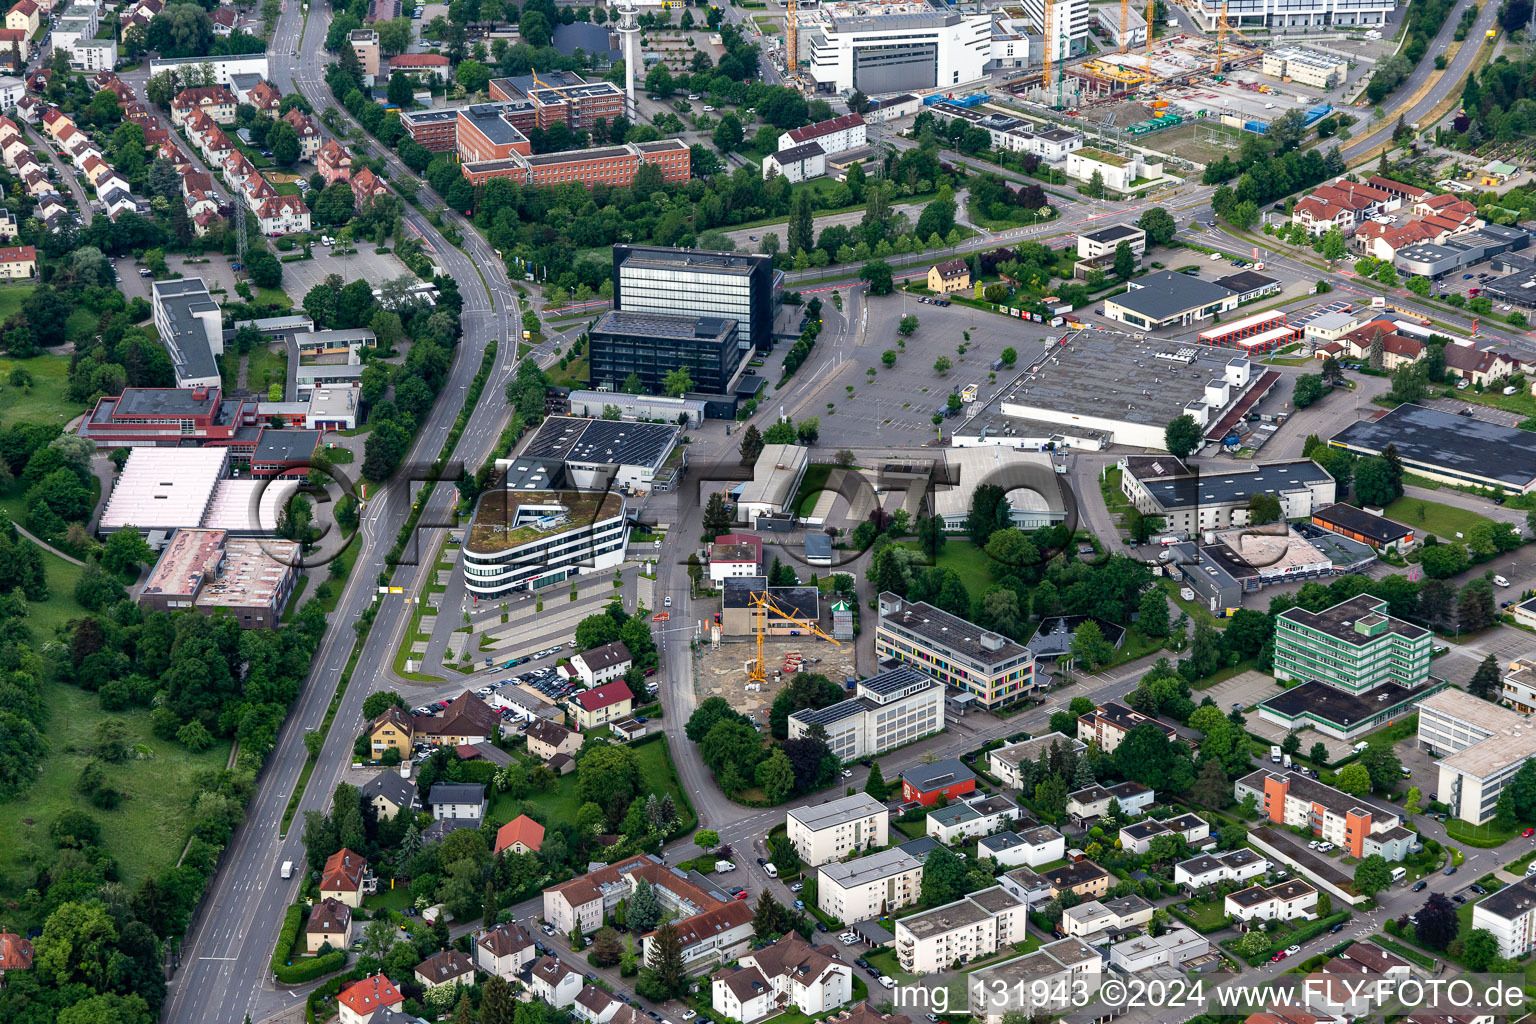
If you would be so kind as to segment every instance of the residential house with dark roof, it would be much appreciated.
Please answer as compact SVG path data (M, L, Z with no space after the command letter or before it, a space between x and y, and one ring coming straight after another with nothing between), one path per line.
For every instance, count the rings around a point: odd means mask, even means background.
M552 956L542 956L532 964L528 984L529 990L538 1001L557 1008L570 1007L583 987L582 973Z
M325 897L313 906L305 925L306 947L309 954L314 955L327 944L334 950L346 950L351 943L352 908L333 897Z
M435 783L429 792L427 802L434 819L458 819L478 822L483 820L488 806L486 787L482 784L457 783Z
M530 754L546 762L560 754L572 756L581 749L582 739L580 733L551 722L539 721L529 725L524 733Z
M373 805L379 820L388 820L403 812L412 813L418 808L418 795L415 781L396 770L386 769L377 774L360 788L362 798Z
M498 923L480 934L475 941L476 965L484 971L510 981L535 959L536 953L533 939L520 925L512 921Z
M976 776L957 758L945 758L929 764L919 764L900 773L903 800L930 807L942 796L952 801L974 791L976 787Z
M419 984L428 989L452 985L473 985L475 977L475 966L468 956L456 949L449 948L441 951L418 964L413 972Z
M969 266L964 259L957 258L941 262L931 267L927 276L927 285L930 292L941 295L962 291L969 288L971 284Z
M625 675L633 662L627 646L621 641L614 641L573 656L570 660L571 669L586 687L600 686Z
M826 944L814 945L794 931L771 944L743 955L735 967L723 968L712 976L712 1005L717 1012L728 1018L750 1024L791 1007L808 1016L819 1016L849 1001L852 996L852 965L843 961L836 947Z

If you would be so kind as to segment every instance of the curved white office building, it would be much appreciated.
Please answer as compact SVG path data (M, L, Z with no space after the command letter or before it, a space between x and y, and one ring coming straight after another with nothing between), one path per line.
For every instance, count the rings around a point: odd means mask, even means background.
M482 496L461 549L467 589L474 594L487 597L515 590L539 590L566 581L579 574L618 567L623 562L627 528L624 497L616 491L527 491L501 489Z

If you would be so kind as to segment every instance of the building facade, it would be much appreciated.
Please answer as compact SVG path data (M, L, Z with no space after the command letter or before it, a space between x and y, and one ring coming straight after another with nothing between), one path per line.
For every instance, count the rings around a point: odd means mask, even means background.
M850 853L885 846L889 841L889 812L885 805L867 794L857 793L820 804L790 809L786 817L787 835L803 863L814 867L844 858Z
M943 730L946 722L943 685L910 666L899 666L858 682L854 697L822 709L797 711L790 715L788 725L790 739L803 738L818 726L823 729L832 752L845 762L878 756L890 750Z
M897 846L887 850L841 862L822 865L818 870L817 905L825 913L846 925L880 917L917 902L920 896L923 866L921 862Z
M1303 681L1316 679L1357 695L1389 681L1412 690L1428 681L1433 636L1430 631L1386 614L1387 602L1369 595L1362 595L1315 613L1299 608L1288 609L1277 618L1274 639L1274 672L1277 678Z
M1261 769L1236 781L1234 788L1235 799L1240 803L1251 794L1265 817L1277 824L1309 828L1315 836L1332 843L1358 858L1369 854L1367 840L1375 833L1386 833L1403 825L1401 817L1392 811L1361 798L1354 797L1301 775Z
M692 391L722 395L732 394L746 368L751 344L740 336L738 321L728 318L634 312L617 310L604 313L589 331L590 381L598 390L623 391L631 376L637 378L646 392L664 393L667 374L685 368L693 381Z
M923 602L909 603L888 592L879 596L879 618L875 642L877 657L910 664L945 684L973 695L981 705L992 708L1010 704L1038 688L1034 656L1030 649Z
M1419 702L1419 747L1437 756L1439 799L1449 807L1452 815L1473 824L1483 824L1495 816L1499 796L1527 759L1536 753L1536 735L1525 715L1454 689L1443 689Z
M620 244L613 247L613 308L618 311L722 318L736 321L739 339L762 353L771 349L775 308L775 274L770 255L673 249L668 247Z

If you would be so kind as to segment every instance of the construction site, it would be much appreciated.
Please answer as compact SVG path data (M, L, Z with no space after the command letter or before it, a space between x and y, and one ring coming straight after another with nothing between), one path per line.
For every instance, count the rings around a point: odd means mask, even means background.
M763 721L777 694L801 671L822 674L839 683L856 675L851 601L832 595L823 595L815 585L767 586L763 576L726 579L722 596L722 610L711 625L706 642L696 646L695 689L698 701L720 695L736 710Z
M1305 126L1312 126L1334 111L1326 93L1346 80L1349 61L1295 48L1272 49L1271 43L1254 40L1228 22L1224 9L1214 36L1179 34L1146 40L1138 49L1129 21L1131 3L1122 1L1118 49L1071 61L1070 43L1055 23L1062 4L1044 4L1045 39L1057 42L1044 47L1040 72L1010 80L1004 87L1021 99L1074 119L1086 135L1097 133L1102 144L1120 140L1202 166L1241 144L1242 133L1265 134L1273 121L1293 110L1301 111ZM1100 11L1100 22L1112 17L1112 11Z

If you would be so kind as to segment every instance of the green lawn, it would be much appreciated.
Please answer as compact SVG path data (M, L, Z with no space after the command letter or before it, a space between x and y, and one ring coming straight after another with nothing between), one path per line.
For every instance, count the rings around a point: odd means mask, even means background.
M293 305L293 299L279 288L258 288L256 292L256 302L270 304L287 309L291 309Z
M1213 930L1225 924L1227 915L1224 910L1224 902L1220 899L1207 901L1190 900L1180 905L1180 909L1189 915L1195 922L1198 929L1202 931Z
M247 385L254 393L265 396L271 383L286 386L287 374L287 353L286 346L259 345L252 349L247 358Z
M19 311L24 301L37 286L31 283L11 283L0 285L0 322L8 318L13 314Z
M960 535L949 535L937 558L937 565L942 568L950 568L958 573L973 598L979 598L992 584L993 578L990 560L983 550L967 539L962 539ZM920 550L917 542L908 542L906 546Z
M22 422L63 425L86 410L86 405L70 401L67 394L69 357L44 354L23 360L0 358L0 425ZM9 383L10 372L19 367L31 374L34 383L28 388L13 387ZM4 299L16 294L13 289L0 289L0 321L6 316Z
M49 600L42 603L28 603L28 623L38 644L54 636L56 628L72 620L90 613L74 599L74 590L84 570L45 549L43 555L50 595Z
M53 849L47 830L61 812L72 807L86 810L102 823L103 843L120 866L121 880L130 890L149 875L174 864L185 845L194 773L206 769L222 769L228 759L231 743L221 740L203 754L192 754L178 744L152 737L147 709L110 714L101 710L96 694L59 682L44 682L42 695L50 712L45 733L51 747L39 778L20 799L0 804L0 834L8 837L0 846L0 891L16 896L35 882L28 861ZM74 791L75 782L88 757L96 724L110 717L127 723L132 745L142 756L112 768L114 782L127 796L117 809L105 812L89 807Z
M66 324L66 338L72 342L81 342L93 336L96 332L99 322L98 316L87 309L80 308L73 311L67 319Z
M541 793L532 793L523 800L514 799L507 793L498 794L491 808L490 816L501 822L510 820L517 815L522 804L527 803L545 814L548 821L574 821L582 802L579 793L577 772L559 778L552 791ZM665 753L666 739L632 748L642 774L641 793L643 797L653 793L659 796L671 794L680 814L684 813L684 803L679 784L668 763Z
M1387 517L1419 528L1444 539L1454 539L1459 532L1465 538L1476 525L1490 521L1485 517L1470 510L1413 497L1404 496L1386 506L1385 513Z

